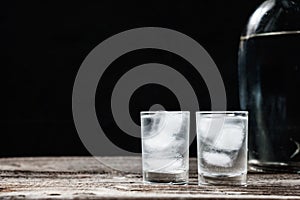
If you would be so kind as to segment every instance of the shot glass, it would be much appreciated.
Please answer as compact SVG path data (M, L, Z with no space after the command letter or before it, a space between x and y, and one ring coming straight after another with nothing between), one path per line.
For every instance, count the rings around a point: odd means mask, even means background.
M248 111L205 111L203 112L196 112L197 136L198 160L198 181L199 185L203 184L220 185L246 185L247 177L247 155L248 147L247 149L248 127Z
M181 184L185 184L188 182L189 162L189 131L190 113L187 111L147 111L145 112L141 112L141 124L142 146L142 157L143 181L147 183L160 183Z

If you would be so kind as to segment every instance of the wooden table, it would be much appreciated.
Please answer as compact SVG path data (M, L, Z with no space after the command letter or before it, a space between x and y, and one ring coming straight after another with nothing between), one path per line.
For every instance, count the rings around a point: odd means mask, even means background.
M248 187L212 186L198 186L197 181L196 158L190 159L190 181L189 185L151 185L142 183L141 168L141 159L137 157L101 157L102 160L109 161L116 164L129 171L126 173L109 168L102 164L93 157L40 157L36 158L0 158L0 199L300 199L300 174L260 174L252 173L248 174Z

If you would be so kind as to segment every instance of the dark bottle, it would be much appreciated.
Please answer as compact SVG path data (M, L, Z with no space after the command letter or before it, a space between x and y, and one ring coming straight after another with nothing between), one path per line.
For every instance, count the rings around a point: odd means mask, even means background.
M300 172L300 0L267 0L256 10L250 18L245 31L241 37L239 56L239 86L241 109L249 111L249 164L250 168L258 171L277 171Z

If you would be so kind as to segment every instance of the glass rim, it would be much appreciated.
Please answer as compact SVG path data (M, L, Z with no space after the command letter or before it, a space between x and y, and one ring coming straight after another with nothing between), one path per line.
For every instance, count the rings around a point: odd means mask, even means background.
M196 111L196 114L247 114L247 116L249 112L247 111Z
M140 114L149 114L164 113L186 113L190 114L190 111L166 111L160 110L162 111L141 111Z

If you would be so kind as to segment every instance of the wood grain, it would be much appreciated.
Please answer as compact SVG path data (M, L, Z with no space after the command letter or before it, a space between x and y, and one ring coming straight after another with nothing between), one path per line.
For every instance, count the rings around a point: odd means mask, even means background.
M165 185L143 184L141 174L141 159L138 157L101 157L98 160L92 157L41 157L37 158L0 158L0 198L3 199L300 199L300 174L260 174L252 173L248 174L248 183L247 187L214 186L198 186L197 181L196 158L190 159L190 183L187 185ZM99 160L113 163L120 166L125 172L113 169L102 164Z

